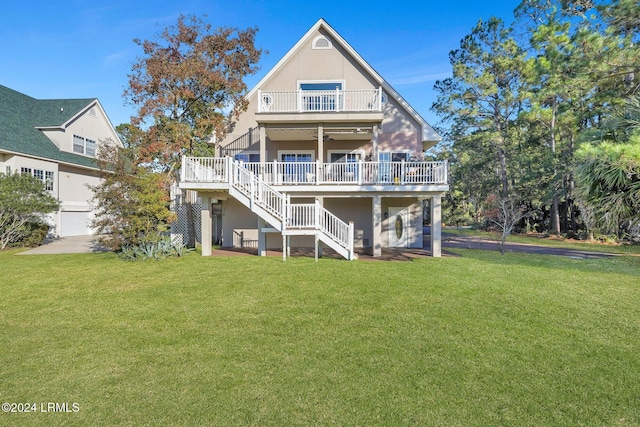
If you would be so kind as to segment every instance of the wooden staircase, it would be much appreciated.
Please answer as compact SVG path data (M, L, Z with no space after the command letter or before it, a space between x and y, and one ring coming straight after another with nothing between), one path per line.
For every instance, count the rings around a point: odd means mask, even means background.
M289 197L264 182L251 171L245 168L238 162L233 162L229 157L229 194L248 208L284 236L299 235L314 235L320 241L348 260L357 259L354 249L354 232L353 223L346 223L317 203L311 204L292 204Z

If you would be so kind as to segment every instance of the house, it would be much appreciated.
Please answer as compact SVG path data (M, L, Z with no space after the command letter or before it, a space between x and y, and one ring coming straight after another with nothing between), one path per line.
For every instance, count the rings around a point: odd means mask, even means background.
M92 231L89 222L93 215L93 192L86 186L100 183L95 156L101 144L107 141L123 145L101 105L97 99L55 99L39 100L0 85L0 169L0 173L28 173L41 180L48 191L60 201L60 209L47 217L51 227L50 236L90 235Z
M429 200L432 221L431 244L433 257L441 254L441 200L448 187L446 162L423 162L423 152L442 139L421 116L324 20L320 19L260 81L247 95L248 109L239 118L233 130L220 143L219 157L211 158L184 157L179 188L196 191L202 201L201 230L203 242L219 241L223 247L257 247L261 256L270 248L282 248L285 259L291 246L320 249L327 246L348 259L356 258L355 248L368 248L374 256L380 256L384 247L423 248L423 200ZM203 244L203 256L211 253L211 245Z

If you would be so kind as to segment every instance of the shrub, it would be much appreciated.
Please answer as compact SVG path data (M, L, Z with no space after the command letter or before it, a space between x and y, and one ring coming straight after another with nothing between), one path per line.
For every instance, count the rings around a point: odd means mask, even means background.
M43 224L43 215L56 210L59 205L58 201L45 190L42 181L30 175L18 173L14 174L0 174L0 250L10 246L14 246L31 239L37 240L39 235L34 233L41 228L39 224Z
M19 240L10 244L9 246L14 247L32 247L39 246L46 237L49 231L50 227L49 225L42 221L32 221L25 224L23 228L23 237Z
M170 236L146 236L134 245L125 245L119 250L119 255L122 259L132 261L148 260L150 259L159 260L171 257L180 257L185 255L192 250L187 249L185 245L171 240Z

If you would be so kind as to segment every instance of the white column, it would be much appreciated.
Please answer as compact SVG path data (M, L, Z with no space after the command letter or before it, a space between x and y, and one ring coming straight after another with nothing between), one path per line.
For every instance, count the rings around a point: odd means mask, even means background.
M259 137L260 139L259 144L259 148L260 162L265 162L267 161L266 156L266 130L265 126L261 124L260 126L259 124Z
M373 257L380 257L382 254L381 248L382 249L381 237L382 231L382 211L381 196L377 195L372 197L372 222L373 228L372 235Z
M378 161L378 150L379 132L379 128L378 124L373 124L372 131L372 161Z
M317 249L317 256L322 259L323 253L323 243L318 238L318 236L316 236L317 241L316 245ZM324 198L323 196L319 196L317 197L316 198L316 202L318 206L324 207ZM319 226L319 221L320 223L319 216L319 212L317 212L318 218L317 222L317 226Z
M210 196L200 195L201 199L201 238L202 256L210 256L212 253L212 209L211 198Z
M266 256L266 234L264 230L266 227L266 223L262 218L258 218L258 255L261 256Z
M323 125L321 122L318 126L317 131L318 135L317 144L317 154L316 158L321 162L319 163L324 163L324 148L323 144L324 142Z
M441 195L437 195L432 197L431 202L431 251L433 257L441 257L441 225L442 227L441 218Z

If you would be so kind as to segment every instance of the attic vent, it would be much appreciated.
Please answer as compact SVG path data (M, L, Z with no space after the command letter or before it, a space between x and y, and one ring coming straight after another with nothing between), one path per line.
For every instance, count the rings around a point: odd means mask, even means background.
M324 35L320 35L313 39L312 48L315 49L331 49L332 47L331 41L325 36Z
M96 112L94 108L92 108L89 110L89 114L92 116L96 116Z

